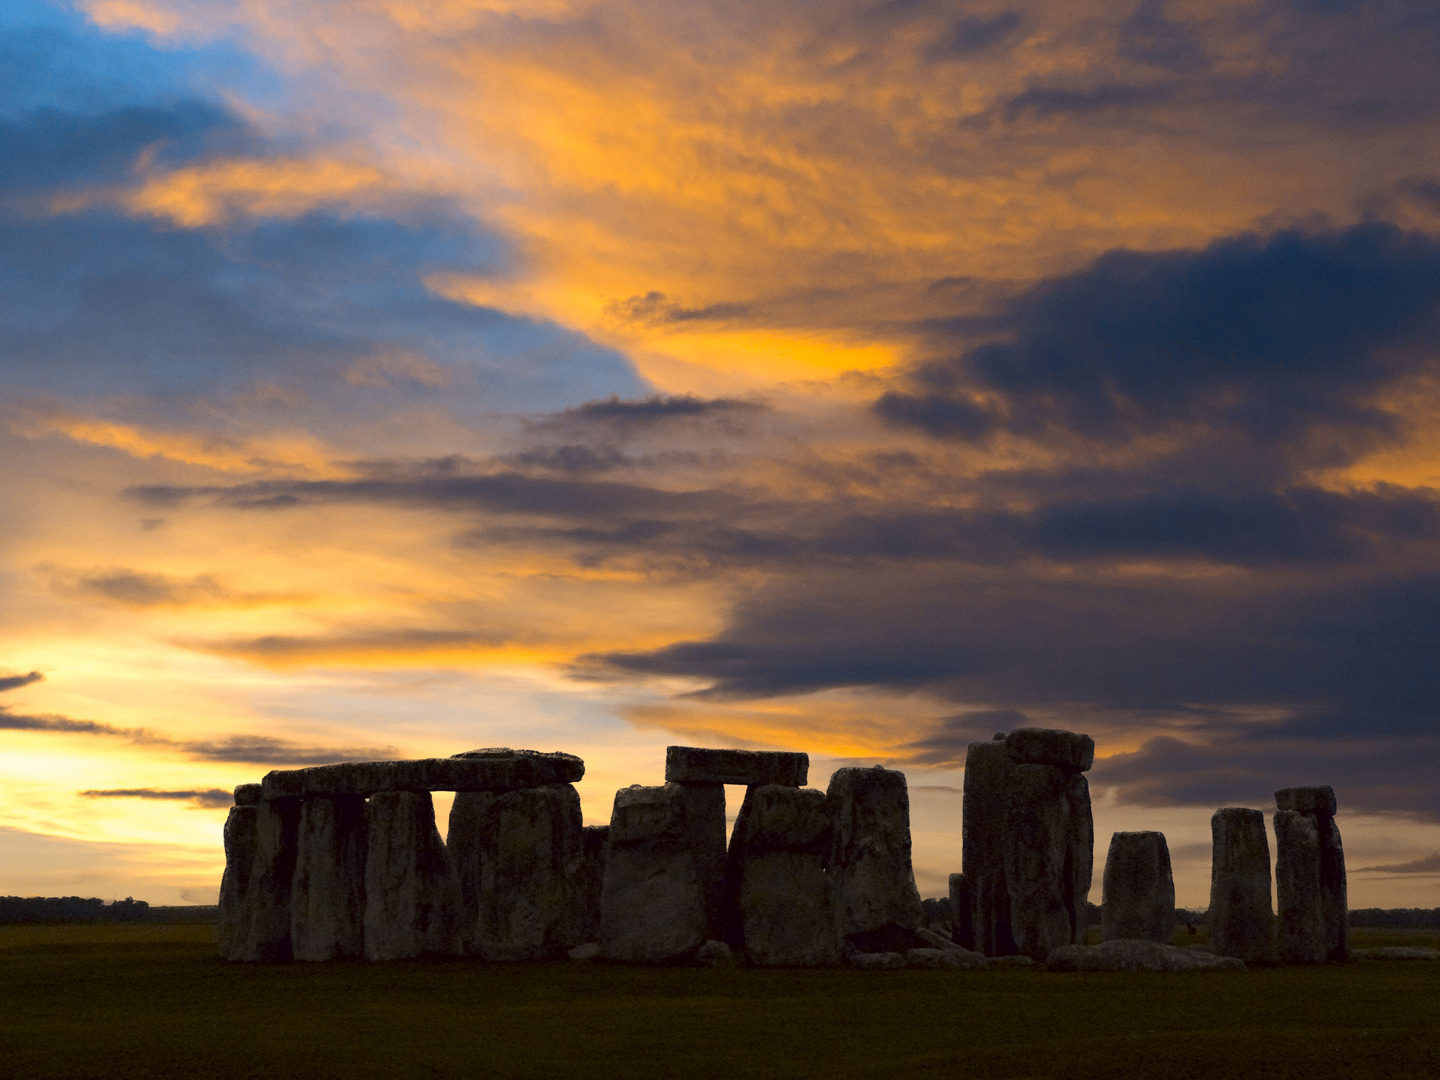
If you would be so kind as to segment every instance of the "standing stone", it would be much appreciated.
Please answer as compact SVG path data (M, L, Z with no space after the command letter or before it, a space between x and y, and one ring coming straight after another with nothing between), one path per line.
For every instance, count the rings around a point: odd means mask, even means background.
M456 794L449 820L448 848L458 874L461 893L461 937L465 952L489 961L515 961L553 958L590 938L577 938L571 915L570 882L583 860L583 827L579 794L571 784L561 784L504 793L481 792Z
M950 901L954 915L954 922L952 930L952 940L966 950L975 951L975 940L974 917L968 880L964 873L951 873L948 880Z
M601 904L609 830L609 826L585 826L582 833L582 858L572 875L570 885L571 916L575 939L582 943L598 943L600 938Z
M461 952L459 931L460 887L452 862L436 828L432 798L428 792L388 791L372 795L366 809L367 849L365 867L364 953L372 961L419 957L423 955L455 955Z
M832 841L828 866L833 885L837 920L841 939L864 952L885 950L865 947L857 935L911 937L920 924L921 904L912 869L908 792L904 773L877 766L869 769L852 767L839 769L832 775L826 795L832 826Z
M1132 939L1147 940L1169 945L1173 936L1174 906L1175 898L1171 862L1164 834L1154 831L1113 833L1103 876L1102 940Z
M241 928L232 951L232 959L248 962L278 962L292 959L291 924L291 892L297 852L300 800L287 798L261 802L256 808L253 861L244 901Z
M1327 957L1325 915L1321 889L1321 858L1318 832L1314 817L1294 810L1277 810L1273 819L1276 838L1276 857L1275 868L1277 911L1276 934L1279 957L1283 962L1301 964L1324 962Z
M317 797L302 801L291 903L291 930L293 959L304 961L326 961L336 959L358 959L363 957L365 834L365 799L353 796Z
M1212 879L1209 914L1211 948L1218 955L1235 957L1249 963L1266 959L1271 940L1271 895L1270 858L1263 814L1257 810L1241 808L1220 808L1212 815Z
M1093 832L1086 779L1052 765L1018 764L1010 784L1004 844L1005 872L1009 892L1011 928L1017 951L1041 962L1059 947L1083 942L1085 901L1089 889L1093 855Z
M249 783L236 786L233 791L234 802L235 806L254 806L260 803L262 795L262 785L258 783Z
M759 966L814 967L836 965L841 961L841 947L825 865L831 843L831 822L825 795L817 790L770 785L750 788L738 816L729 850L729 874L734 886L739 945L743 947L750 962Z
M1012 955L1016 950L1011 924L1009 892L1005 876L1004 845L1009 788L1016 766L1001 737L995 741L971 743L967 751L962 809L962 872L967 885L973 941L958 939L960 944L989 956Z
M692 956L709 937L709 907L710 883L701 876L701 863L693 844L695 832L687 818L687 808L696 801L687 798L680 783L668 783L662 786L633 786L617 791L612 813L601 903L601 946L606 960L645 963L675 962Z
M223 840L226 859L219 899L219 955L226 960L239 959L237 949L243 935L245 915L245 901L255 857L256 827L258 808L255 804L238 804L230 810L224 827Z
M705 896L707 939L722 940L726 937L726 884L727 830L725 818L725 792L723 783L687 782L678 784L678 796L684 805L684 814L689 832L689 841Z
M1278 810L1303 813L1313 821L1316 827L1320 857L1320 886L1326 945L1326 958L1335 963L1349 959L1348 906L1346 869L1340 833L1334 819L1338 806L1333 787L1323 786L1285 788L1275 793Z

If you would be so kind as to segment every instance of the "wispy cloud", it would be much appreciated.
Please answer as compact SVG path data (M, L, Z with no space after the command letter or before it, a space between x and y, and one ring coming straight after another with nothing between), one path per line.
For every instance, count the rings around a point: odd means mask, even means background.
M123 798L169 801L187 801L197 808L206 809L226 808L233 804L233 796L231 792L221 789L165 790L149 788L88 790L78 792L82 797L96 799Z

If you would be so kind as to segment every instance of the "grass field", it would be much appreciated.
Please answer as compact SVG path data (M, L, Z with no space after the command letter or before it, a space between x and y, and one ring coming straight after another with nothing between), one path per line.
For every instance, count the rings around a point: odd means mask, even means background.
M493 967L462 963L248 967L223 964L214 957L213 927L201 926L0 927L0 1076L11 1077L167 1078L616 1077L926 1077L1201 1078L1440 1078L1440 962L1366 962L1337 967L1178 975L1058 975L1034 970L873 972L650 969L568 964ZM1440 933L1358 931L1355 944L1440 944Z

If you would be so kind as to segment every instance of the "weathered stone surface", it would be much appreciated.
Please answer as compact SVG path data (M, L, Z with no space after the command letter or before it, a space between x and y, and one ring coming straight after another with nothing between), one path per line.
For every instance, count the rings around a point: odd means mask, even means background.
M499 748L467 752L450 758L345 763L292 770L274 770L262 779L263 799L324 795L351 795L366 796L387 791L504 791L575 782L583 777L584 765L580 758L567 754Z
M832 842L827 871L833 884L838 929L843 939L890 925L912 932L920 923L920 901L912 869L908 792L904 774L877 766L873 768L841 768L832 775L825 799L832 821Z
M1209 912L1210 944L1216 954L1252 962L1265 960L1271 946L1271 897L1270 858L1263 814L1257 810L1241 808L1220 808L1212 815L1212 880Z
M1321 891L1327 946L1327 959L1332 962L1343 962L1349 958L1348 892L1345 859L1338 825L1333 817L1320 816L1316 819L1321 865Z
M966 962L962 953L957 950L949 950L923 947L908 950L904 955L906 968L932 969L943 968L956 969L969 966ZM980 966L984 966L984 958L980 957Z
M1326 930L1322 897L1319 839L1314 816L1291 810L1277 810L1273 819L1276 841L1275 879L1277 908L1276 941L1279 958L1286 963L1323 963L1327 956Z
M749 961L758 966L815 967L840 963L840 940L835 922L831 883L824 866L831 840L831 822L824 794L816 790L765 784L748 790L731 838L727 864L733 908L732 944L745 949Z
M581 869L584 857L580 796L572 784L561 784L509 792L458 792L450 814L447 846L459 880L461 900L460 933L465 952L491 962L549 959L592 937L574 925L571 883Z
M1169 943L1173 935L1174 903L1175 898L1171 862L1165 837L1160 831L1114 832L1109 848L1103 876L1102 933L1103 940L1138 939Z
M1004 841L1005 878L1009 894L1011 930L1017 950L1040 961L1060 946L1082 942L1085 930L1085 904L1093 867L1093 829L1086 778L1049 765L1017 765L1010 780Z
M970 744L966 757L962 814L962 871L968 887L972 940L957 938L961 944L990 956L1013 954L1016 949L1011 926L1009 890L1005 879L1004 846L1009 786L1017 766L1006 750L1003 735L991 742Z
M1326 785L1324 786L1293 787L1277 790L1275 794L1277 809L1333 817L1337 811L1337 802L1333 787Z
M303 801L298 831L296 864L291 896L291 930L293 958L302 961L323 961L364 957L364 875L367 844L365 830L365 801L357 796L334 798L319 797Z
M1093 947L1071 945L1055 950L1045 963L1051 971L1066 972L1095 971L1130 971L1179 972L1217 970L1244 970L1246 965L1238 959L1196 950L1185 949L1148 940L1128 939L1115 939Z
M899 970L904 968L906 964L906 955L898 952L857 952L851 954L846 961L850 966L861 969L876 970Z
M574 935L577 940L598 942L600 934L601 908L606 852L608 844L609 826L585 826L582 833L582 858L571 877L570 890L571 917Z
M1067 772L1083 772L1092 768L1094 756L1094 744L1092 736L1055 729L1018 728L1005 735L1006 750L1017 765L1045 765L1057 767Z
M436 829L432 799L428 792L386 791L374 795L367 804L366 819L367 845L365 881L364 947L366 959L378 961L432 955L458 955L461 951L459 924L461 903L459 881L448 853Z
M723 784L707 782L688 782L678 785L678 797L683 804L691 848L704 895L707 939L722 939L727 936L726 917L726 889L727 831L725 816L725 793Z
M237 805L230 810L223 830L223 840L226 863L219 896L218 919L219 955L224 959L238 959L237 946L242 938L245 916L245 901L255 857L257 807L253 805Z
M261 801L262 785L258 783L250 783L236 786L234 790L234 801L236 806L256 806Z
M230 958L246 962L281 962L292 958L290 900L297 849L300 803L292 798L262 803L256 807L254 857L245 896L240 931L236 937Z
M1390 946L1364 949L1353 949L1352 954L1355 960L1413 960L1440 961L1440 949L1418 946Z
M601 903L601 945L607 960L646 963L674 962L690 957L709 938L708 883L702 880L686 812L687 803L680 784L648 787L637 785L617 791L612 813Z
M976 942L975 937L973 903L967 877L962 873L948 875L949 892L954 919L952 926L952 939L958 945L968 950L975 950Z
M808 775L808 755L804 753L669 746L666 752L666 782L713 783L751 786L775 784L792 787L804 786Z

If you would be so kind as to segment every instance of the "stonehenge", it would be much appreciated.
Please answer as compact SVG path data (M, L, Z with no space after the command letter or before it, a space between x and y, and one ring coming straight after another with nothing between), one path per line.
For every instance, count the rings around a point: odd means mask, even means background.
M1226 807L1214 813L1209 947L1200 953L1171 946L1175 896L1168 844L1159 832L1116 832L1104 866L1099 947L1086 943L1094 838L1087 771L1095 759L1089 735L1024 727L968 746L963 790L961 872L949 875L947 897L921 901L912 864L909 791L905 774L882 766L837 768L824 791L806 787L810 759L802 753L671 746L666 751L664 783L617 790L608 825L584 826L578 790L585 763L570 754L491 748L431 759L337 764L269 772L259 783L239 784L223 830L225 865L219 900L221 958L251 963L468 957L480 962L583 961L653 964L952 969L1044 963L1054 970L1209 970L1269 961L1310 964L1349 958L1345 869L1333 790L1325 786L1276 791L1276 914L1271 911L1270 853L1262 812ZM445 839L436 827L434 791L455 792ZM746 789L727 838L726 785Z
M1151 831L1117 832L1113 834L1103 874L1102 939L1106 941L1125 939L1145 940L1166 944L1171 942L1175 903L1174 885L1168 846L1162 833Z
M990 956L1022 954L1042 962L1059 947L1083 943L1086 930L1085 904L1093 876L1093 826L1088 785L1083 773L1094 761L1094 744L1090 736L1052 729L1023 728L985 743L971 743L967 752L962 811L962 893L968 894L969 916L957 915L957 943Z

